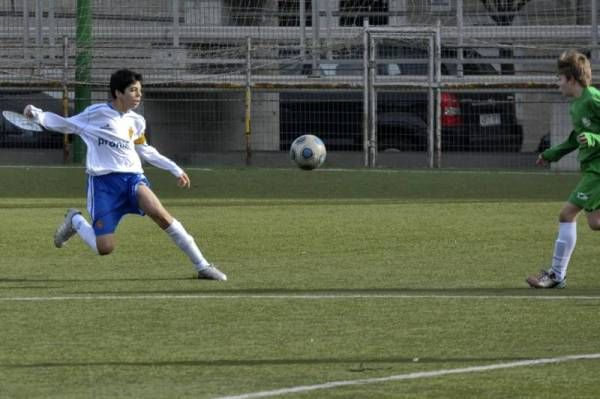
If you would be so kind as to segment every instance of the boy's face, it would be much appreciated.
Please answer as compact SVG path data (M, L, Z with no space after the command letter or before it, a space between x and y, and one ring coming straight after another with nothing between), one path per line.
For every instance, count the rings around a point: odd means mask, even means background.
M117 100L120 101L123 107L128 110L130 109L134 109L139 106L142 97L142 93L141 82L137 81L126 87L123 93L117 90L116 92Z
M577 95L577 91L576 90L579 84L573 79L567 79L565 75L559 73L559 80L558 84L561 94L568 97L573 97Z

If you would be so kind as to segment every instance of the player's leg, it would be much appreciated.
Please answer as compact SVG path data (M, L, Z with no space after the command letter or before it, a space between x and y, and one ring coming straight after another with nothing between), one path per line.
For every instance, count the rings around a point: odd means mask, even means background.
M106 234L96 237L96 243L99 256L100 255L107 255L113 252L116 245L116 242L114 234Z
M96 253L105 254L106 245L102 245L103 252L100 251L96 241L96 235L93 228L78 209L72 208L68 209L63 222L59 226L55 232L54 237L54 243L57 248L62 248L69 239L77 233L87 245Z
M600 209L596 210L588 213L587 216L588 224L591 229L596 231L600 230Z
M57 248L62 248L65 244L71 237L77 233L77 232L73 225L73 218L77 215L81 215L81 213L77 208L69 208L66 213L63 221L58 227L55 231L54 236L54 243Z
M99 253L99 251L96 240L96 235L93 228L89 222L83 217L81 213L79 213L74 216L72 220L72 224L74 228L82 239L95 253Z
M142 183L137 185L136 193L139 208L146 214L160 227L168 234L173 241L190 259L198 271L198 277L222 281L227 280L227 276L206 260L197 245L194 239L185 229L181 223L171 216L169 212L164 207L158 198L148 186Z
M552 267L548 270L543 270L537 275L528 277L526 281L531 287L538 288L564 288L566 285L566 274L570 259L575 247L577 238L576 223L576 218L583 208L573 203L567 202L563 207L559 215L559 227L556 241L555 242L552 260Z
M540 288L561 288L566 286L566 278L568 265L576 244L577 237L576 224L576 219L581 210L591 211L592 215L588 217L588 222L592 228L596 227L596 216L595 211L600 209L600 177L593 173L584 173L580 181L577 186L570 195L568 201L562 209L559 216L559 231L555 244L552 262L552 266L548 271L543 270L538 276L530 276L526 281L531 287Z
M139 184L137 187L137 198L138 204L142 211L152 219L161 229L166 230L172 225L174 219L164 207L158 198L148 186L144 184Z
M556 281L562 281L566 278L567 268L572 254L575 248L577 236L576 218L583 208L568 201L564 206L559 216L559 229L554 249L552 261L552 270Z

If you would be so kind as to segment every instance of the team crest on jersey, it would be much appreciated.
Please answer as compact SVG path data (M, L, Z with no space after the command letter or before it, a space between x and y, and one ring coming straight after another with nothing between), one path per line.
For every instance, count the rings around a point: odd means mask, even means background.
M591 120L589 118L585 117L583 117L582 120L582 122L584 126L589 128L591 125Z
M587 201L589 198L588 194L582 192L578 192L577 194L577 198L584 201Z
M134 131L132 127L129 127L128 134L129 132L129 138L131 139L133 137L134 133Z

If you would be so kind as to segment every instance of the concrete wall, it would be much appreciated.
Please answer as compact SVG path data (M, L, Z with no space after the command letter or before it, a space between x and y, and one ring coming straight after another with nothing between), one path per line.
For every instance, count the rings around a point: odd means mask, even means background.
M566 99L561 102L553 103L551 117L551 127L550 131L551 135L551 145L559 144L565 140L573 129L569 113L569 103ZM559 171L579 171L579 163L577 160L577 155L578 151L574 151L561 159L559 162L551 164L551 169Z
M138 110L147 118L150 140L162 153L175 159L187 160L192 154L199 152L244 151L246 147L245 130L245 116L244 93L240 91L225 92L171 93L147 91L143 109ZM279 94L274 92L255 92L252 99L251 128L251 146L254 151L279 151Z
M279 151L279 135L280 131L279 124L280 119L279 106L279 93L273 92L258 92L253 94L252 119L252 149L260 151Z
M543 136L551 132L553 120L553 101L560 101L560 95L547 93L522 93L515 96L518 104L517 109L517 117L519 122L523 128L523 139L522 152L532 152L536 150Z

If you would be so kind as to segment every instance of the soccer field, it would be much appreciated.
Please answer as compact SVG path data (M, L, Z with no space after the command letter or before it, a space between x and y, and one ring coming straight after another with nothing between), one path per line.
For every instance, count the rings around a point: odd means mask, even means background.
M0 221L0 271L0 397L17 398L497 398L598 398L600 389L600 235L589 230L581 217L577 248L570 263L568 288L561 290L533 290L526 287L524 277L549 264L556 234L558 211L579 177L573 174L494 172L362 170L231 169L189 170L193 189L180 191L166 171L147 170L154 189L165 204L195 238L206 256L228 274L229 282L196 281L191 263L148 218L127 216L117 230L117 249L108 257L93 256L77 236L60 251L52 245L52 236L67 207L85 207L83 169L0 168Z

